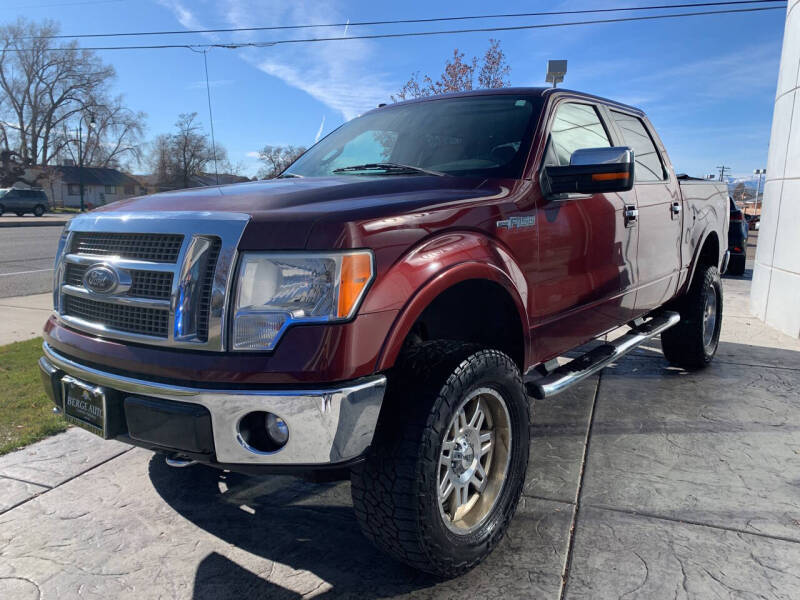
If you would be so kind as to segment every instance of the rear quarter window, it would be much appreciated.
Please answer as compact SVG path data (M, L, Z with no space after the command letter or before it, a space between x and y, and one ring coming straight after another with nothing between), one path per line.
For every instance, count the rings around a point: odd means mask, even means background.
M625 144L634 151L635 165L635 182L658 181L663 181L667 179L666 173L659 153L653 140L641 119L633 115L611 110L611 114L617 126L621 131Z

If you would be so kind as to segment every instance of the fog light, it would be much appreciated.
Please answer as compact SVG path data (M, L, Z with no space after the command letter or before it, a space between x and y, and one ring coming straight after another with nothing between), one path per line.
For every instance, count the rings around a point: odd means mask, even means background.
M263 411L254 411L244 416L240 421L238 426L239 440L244 447L253 452L269 454L281 450L287 443L289 436L288 424L281 418L274 414Z
M266 413L265 424L268 436L279 447L285 445L288 440L289 434L288 426L283 419L271 413Z

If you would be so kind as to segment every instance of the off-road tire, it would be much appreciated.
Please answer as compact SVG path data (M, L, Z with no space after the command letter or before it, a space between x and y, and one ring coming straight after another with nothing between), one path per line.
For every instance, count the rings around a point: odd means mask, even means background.
M354 468L351 476L354 510L363 533L381 550L415 568L445 578L458 576L472 568L487 556L501 539L518 504L527 468L529 448L529 403L519 370L511 358L497 350L484 349L477 345L458 341L438 340L418 344L404 353L390 374L387 391L376 432L365 462ZM499 393L507 408L512 438L505 481L492 507L476 529L466 534L454 534L445 523L440 511L438 492L439 460L443 436L462 399L474 390L487 387Z
M37 217L42 217L45 212L45 207L41 205L37 205L33 210L33 214Z
M726 273L727 274L735 276L739 276L743 275L745 271L746 261L746 255L732 255L729 260L729 262Z
M712 361L718 346L723 314L723 298L721 281L718 269L714 266L700 265L695 273L694 278L686 295L681 299L676 307L682 317L679 323L661 334L661 344L664 355L671 364L689 369L705 368ZM704 314L706 307L706 298L713 290L716 295L716 316L710 341L704 341Z

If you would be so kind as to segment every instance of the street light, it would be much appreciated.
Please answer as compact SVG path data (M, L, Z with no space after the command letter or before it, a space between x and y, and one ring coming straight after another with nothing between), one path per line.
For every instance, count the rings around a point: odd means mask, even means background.
M83 170L82 134L82 126L85 115L83 113L79 119L78 138L78 150L79 154L78 158L79 166L79 170L78 174L79 178L80 200L80 211L84 212L85 208L84 197ZM94 115L90 112L89 115L90 119L88 125L89 129L90 129L96 126Z
M766 169L755 169L753 172L754 175L757 175L757 189L755 198L756 204L756 213L760 215L759 198L759 192L761 187L761 183L762 175L766 175Z

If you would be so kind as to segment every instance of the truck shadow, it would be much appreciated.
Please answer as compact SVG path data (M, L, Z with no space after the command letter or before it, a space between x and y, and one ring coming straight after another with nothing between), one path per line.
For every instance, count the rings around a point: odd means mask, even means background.
M297 576L298 592L285 588L260 574L252 572L217 553L210 554L198 565L195 577L194 598L298 598L326 582L332 589L325 596L371 598L379 598L412 592L435 584L437 580L408 568L377 551L360 532L350 503L349 482L318 484L287 476L256 477L225 472L202 465L180 470L166 466L162 456L154 454L149 465L149 475L154 488L170 506L195 525L237 548L282 565L282 580ZM291 571L308 571L293 575Z

